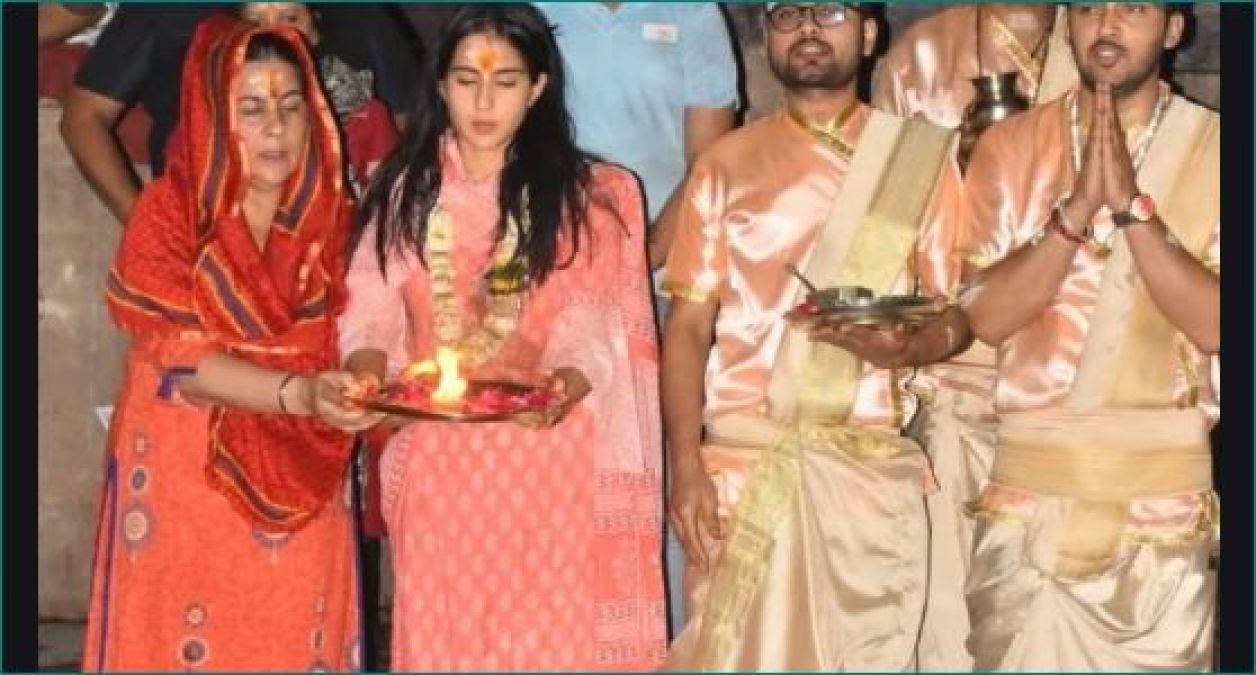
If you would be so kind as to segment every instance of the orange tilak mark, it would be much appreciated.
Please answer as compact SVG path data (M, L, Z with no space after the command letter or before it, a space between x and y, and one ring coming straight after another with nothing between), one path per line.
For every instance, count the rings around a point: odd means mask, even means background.
M267 74L268 90L272 98L279 98L283 92L281 88L282 86L283 75L282 71L276 68L267 68Z
M495 69L500 59L500 55L496 47L490 44L478 50L474 57L475 62L481 71L485 74L491 74Z

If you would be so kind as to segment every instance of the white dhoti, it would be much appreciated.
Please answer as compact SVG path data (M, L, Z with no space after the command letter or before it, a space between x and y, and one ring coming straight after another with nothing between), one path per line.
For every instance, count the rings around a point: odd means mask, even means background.
M895 434L837 429L795 432L774 446L758 448L704 447L704 457L717 485L728 539L717 543L710 577L689 568L689 624L673 645L666 667L670 670L722 670L755 671L813 670L901 671L914 669L926 594L928 538L924 501L927 470L919 445Z
M992 398L992 369L969 368L962 374L967 375L953 386L945 384L931 392L922 412L924 419L919 438L929 458L939 489L929 497L930 545L929 596L920 649L920 669L926 671L968 671L974 663L966 645L970 629L967 606L964 595L972 548L974 521L967 515L966 506L979 496L988 481L994 458L996 420Z
M1137 426L1112 427L1098 435L1076 416L1059 425L1023 426L1018 422L1001 432L1000 455L991 484L973 508L979 519L967 598L973 629L969 644L977 670L1024 671L1206 671L1212 664L1216 578L1208 566L1219 522L1216 498L1212 490L1208 449L1198 416L1191 411L1148 411L1140 412ZM1092 444L1059 444L1059 438L1091 436ZM1035 447L1025 452L1028 438Z

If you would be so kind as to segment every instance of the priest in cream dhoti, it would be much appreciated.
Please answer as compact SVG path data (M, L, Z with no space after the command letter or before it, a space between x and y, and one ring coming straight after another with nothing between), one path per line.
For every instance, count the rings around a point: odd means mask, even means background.
M683 194L677 239L668 261L664 288L674 299L665 330L662 376L672 485L669 513L687 552L688 623L672 647L666 667L677 670L904 670L916 668L923 635L954 618L925 612L930 580L926 502L933 483L922 448L900 432L913 407L902 386L916 366L948 358L971 342L964 314L953 306L915 329L871 328L826 320L809 329L789 325L783 316L807 297L805 286L788 271L792 264L819 287L862 286L881 294L945 296L957 285L962 193L953 154L955 132L873 111L856 98L856 74L876 41L876 10L862 5L768 3L764 18L769 64L786 91L783 108L724 137L697 160Z
M992 126L977 145L966 183L973 231L986 233L972 251L974 264L988 266L963 297L976 336L998 348L998 443L990 484L972 508L978 522L967 593L973 628L970 646L978 670L1088 671L1207 670L1212 662L1216 581L1208 563L1218 532L1218 508L1212 485L1208 430L1219 414L1217 398L1220 309L1219 116L1172 93L1159 76L1163 52L1177 47L1185 17L1169 5L1105 3L1071 5L1067 21L1082 83L1065 97Z
M872 102L876 108L905 117L920 116L943 127L960 128L975 94L972 78L999 73L1015 73L1016 90L1030 105L1053 101L1076 84L1077 72L1067 34L1066 7L1052 3L987 3L948 6L915 22L895 40L876 68ZM922 392L924 406L915 431L931 460L941 493L952 507L933 514L932 558L935 567L934 594L946 603L961 595L971 552L973 521L964 515L964 505L976 498L987 483L994 456L995 414L994 404L995 352L989 346L979 343L947 362L930 367L929 374L936 384L931 394ZM968 635L967 618L960 618L939 636L944 642L936 652L947 656L943 661L926 665L945 670L965 670L972 664L963 645Z

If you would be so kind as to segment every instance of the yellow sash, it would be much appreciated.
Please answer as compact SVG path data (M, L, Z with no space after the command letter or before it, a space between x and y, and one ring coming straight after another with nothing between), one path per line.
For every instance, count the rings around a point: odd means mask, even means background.
M1193 409L1165 410L1033 413L1005 414L1000 431L1000 459L991 476L996 483L1029 489L1040 494L1061 496L1084 501L1123 503L1160 495L1203 491L1211 488L1211 469L1206 420Z
M1083 579L1102 574L1110 568L1126 532L1132 500L1174 494L1205 493L1212 489L1212 468L1206 420L1196 409L1130 409L1077 412L1056 410L1004 415L1000 420L998 452L991 478L992 483L1073 500L1056 541L1053 573L1062 578ZM1204 539L1220 521L1215 511L1204 514L1192 536Z
M906 120L874 111L862 132L841 192L805 266L807 277L820 287L859 285L885 293L906 264L910 264L919 226L954 141L954 133L920 120ZM775 361L767 391L769 418L784 423L803 421L840 424L850 412L863 371L863 362L844 350L827 344L811 343L803 332L788 331ZM795 280L797 302L804 300L806 289Z
M1118 236L1105 270L1100 292L1076 378L1066 405L1069 410L1163 407L1171 406L1176 346L1179 333L1155 306L1141 280L1124 237ZM1219 217L1220 193L1220 116L1176 95L1170 104L1138 177L1140 186L1158 202L1162 220L1187 252L1200 256Z

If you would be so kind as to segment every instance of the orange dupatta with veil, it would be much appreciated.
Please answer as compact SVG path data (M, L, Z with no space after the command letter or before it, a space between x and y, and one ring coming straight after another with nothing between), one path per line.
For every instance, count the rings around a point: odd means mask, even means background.
M319 89L317 71L299 33L289 29L262 29L223 15L201 23L184 63L179 124L172 136L168 172L145 189L130 218L107 284L107 304L117 325L136 336L177 337L180 347L161 356L166 373L189 372L203 357L220 352L271 368L308 375L337 365L336 319L344 305L345 246L354 211L342 181L343 170L337 127ZM212 407L205 470L207 480L256 526L268 531L291 532L308 522L341 486L351 452L351 438L312 417L255 413L221 405ZM262 250L256 245L240 207L248 185L246 160L233 134L231 85L242 69L249 40L258 33L271 33L290 43L300 58L310 112L310 137Z

